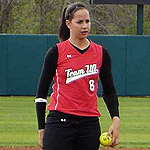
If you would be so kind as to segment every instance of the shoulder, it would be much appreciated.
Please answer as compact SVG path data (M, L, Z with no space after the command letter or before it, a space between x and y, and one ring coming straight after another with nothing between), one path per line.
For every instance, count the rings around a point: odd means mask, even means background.
M98 56L100 54L101 56L103 52L103 48L102 45L95 43L91 41L90 42L91 46L89 47L91 47L93 52L96 54L97 52Z
M96 43L92 41L91 40L91 44L98 50L100 50L102 55L103 61L110 61L111 60L109 52L106 48L99 44Z
M110 59L110 55L108 50L107 49L103 47L103 58L107 58Z
M97 47L98 51L99 50L101 49L103 57L103 58L108 57L110 57L109 53L107 49L101 45L91 41L91 44L96 47Z
M69 44L69 41L67 40L62 42L61 42L55 45L59 48L60 47L66 46L65 45Z
M48 59L53 57L57 57L58 55L58 49L57 45L55 45L51 47L47 50L45 57L45 58L49 58Z
M62 58L61 59L65 57L67 55L65 54L69 52L70 54L70 49L72 49L72 47L70 45L69 40L67 40L62 42L61 42L57 44L56 43L58 54L58 58Z
M57 44L53 46L49 48L48 47L47 54L49 54L56 53L58 50Z
M109 55L109 54L108 50L104 47L103 48L103 55Z
M102 48L102 45L96 43L92 41L90 41L92 46L100 48Z
M107 66L107 69L110 64L111 66L111 58L108 50L103 47L103 66Z

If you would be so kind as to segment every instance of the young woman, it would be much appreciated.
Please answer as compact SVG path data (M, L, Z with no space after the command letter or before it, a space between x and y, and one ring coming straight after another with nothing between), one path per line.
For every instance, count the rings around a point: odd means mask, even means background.
M45 150L98 150L99 146L100 127L98 118L100 114L97 107L97 100L98 80L100 77L103 89L103 98L110 113L112 120L112 124L107 133L113 135L113 140L111 146L113 147L118 144L119 138L120 123L118 105L118 98L117 98L111 71L111 61L108 52L100 45L96 44L88 39L87 37L90 32L91 25L89 12L83 4L79 3L73 3L65 8L62 16L59 31L59 37L61 42L50 48L46 55L38 86L35 102L36 102L36 109L38 122L39 136L39 144ZM45 125L45 113L48 90L51 82L54 77L53 92L51 96L51 101L48 107L49 112Z

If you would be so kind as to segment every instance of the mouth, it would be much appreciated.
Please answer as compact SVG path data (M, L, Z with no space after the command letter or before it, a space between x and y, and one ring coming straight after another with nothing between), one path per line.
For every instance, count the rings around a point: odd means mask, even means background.
M82 31L81 34L85 35L89 34L89 31Z

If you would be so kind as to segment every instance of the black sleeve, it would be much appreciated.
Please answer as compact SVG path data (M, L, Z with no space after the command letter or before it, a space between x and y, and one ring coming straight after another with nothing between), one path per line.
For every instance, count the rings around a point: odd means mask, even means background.
M103 48L103 60L101 69L100 74L100 78L102 86L102 95L107 107L107 108L109 111L111 118L115 117L113 116L118 116L119 118L119 107L118 109L119 105L118 100L116 93L116 90L114 85L113 78L111 70L111 59L109 54L107 50Z
M47 54L46 54L43 66L40 77L37 90L36 97L37 98L41 98L46 99L47 97L49 87L52 80L54 76L57 66L58 53L58 49L57 46L55 46L48 50ZM36 109L38 125L38 129L44 129L45 127L45 114L46 106L46 102L36 102Z
M47 97L49 87L51 83L51 81L52 81L56 71L57 65L58 54L58 50L57 46L50 48L47 53L45 57L44 63L43 66L40 77L37 90L36 97L37 98L42 98L46 99Z
M46 104L45 102L37 102L36 105L36 110L38 125L38 129L41 130L39 129L44 129L45 127L45 118Z

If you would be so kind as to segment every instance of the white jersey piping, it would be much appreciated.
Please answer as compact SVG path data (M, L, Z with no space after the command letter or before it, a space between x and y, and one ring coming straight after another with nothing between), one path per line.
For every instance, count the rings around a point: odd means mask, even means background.
M57 108L59 101L59 88L58 77L58 73L56 68L56 72L57 84L57 102L55 106L55 110L57 110Z

